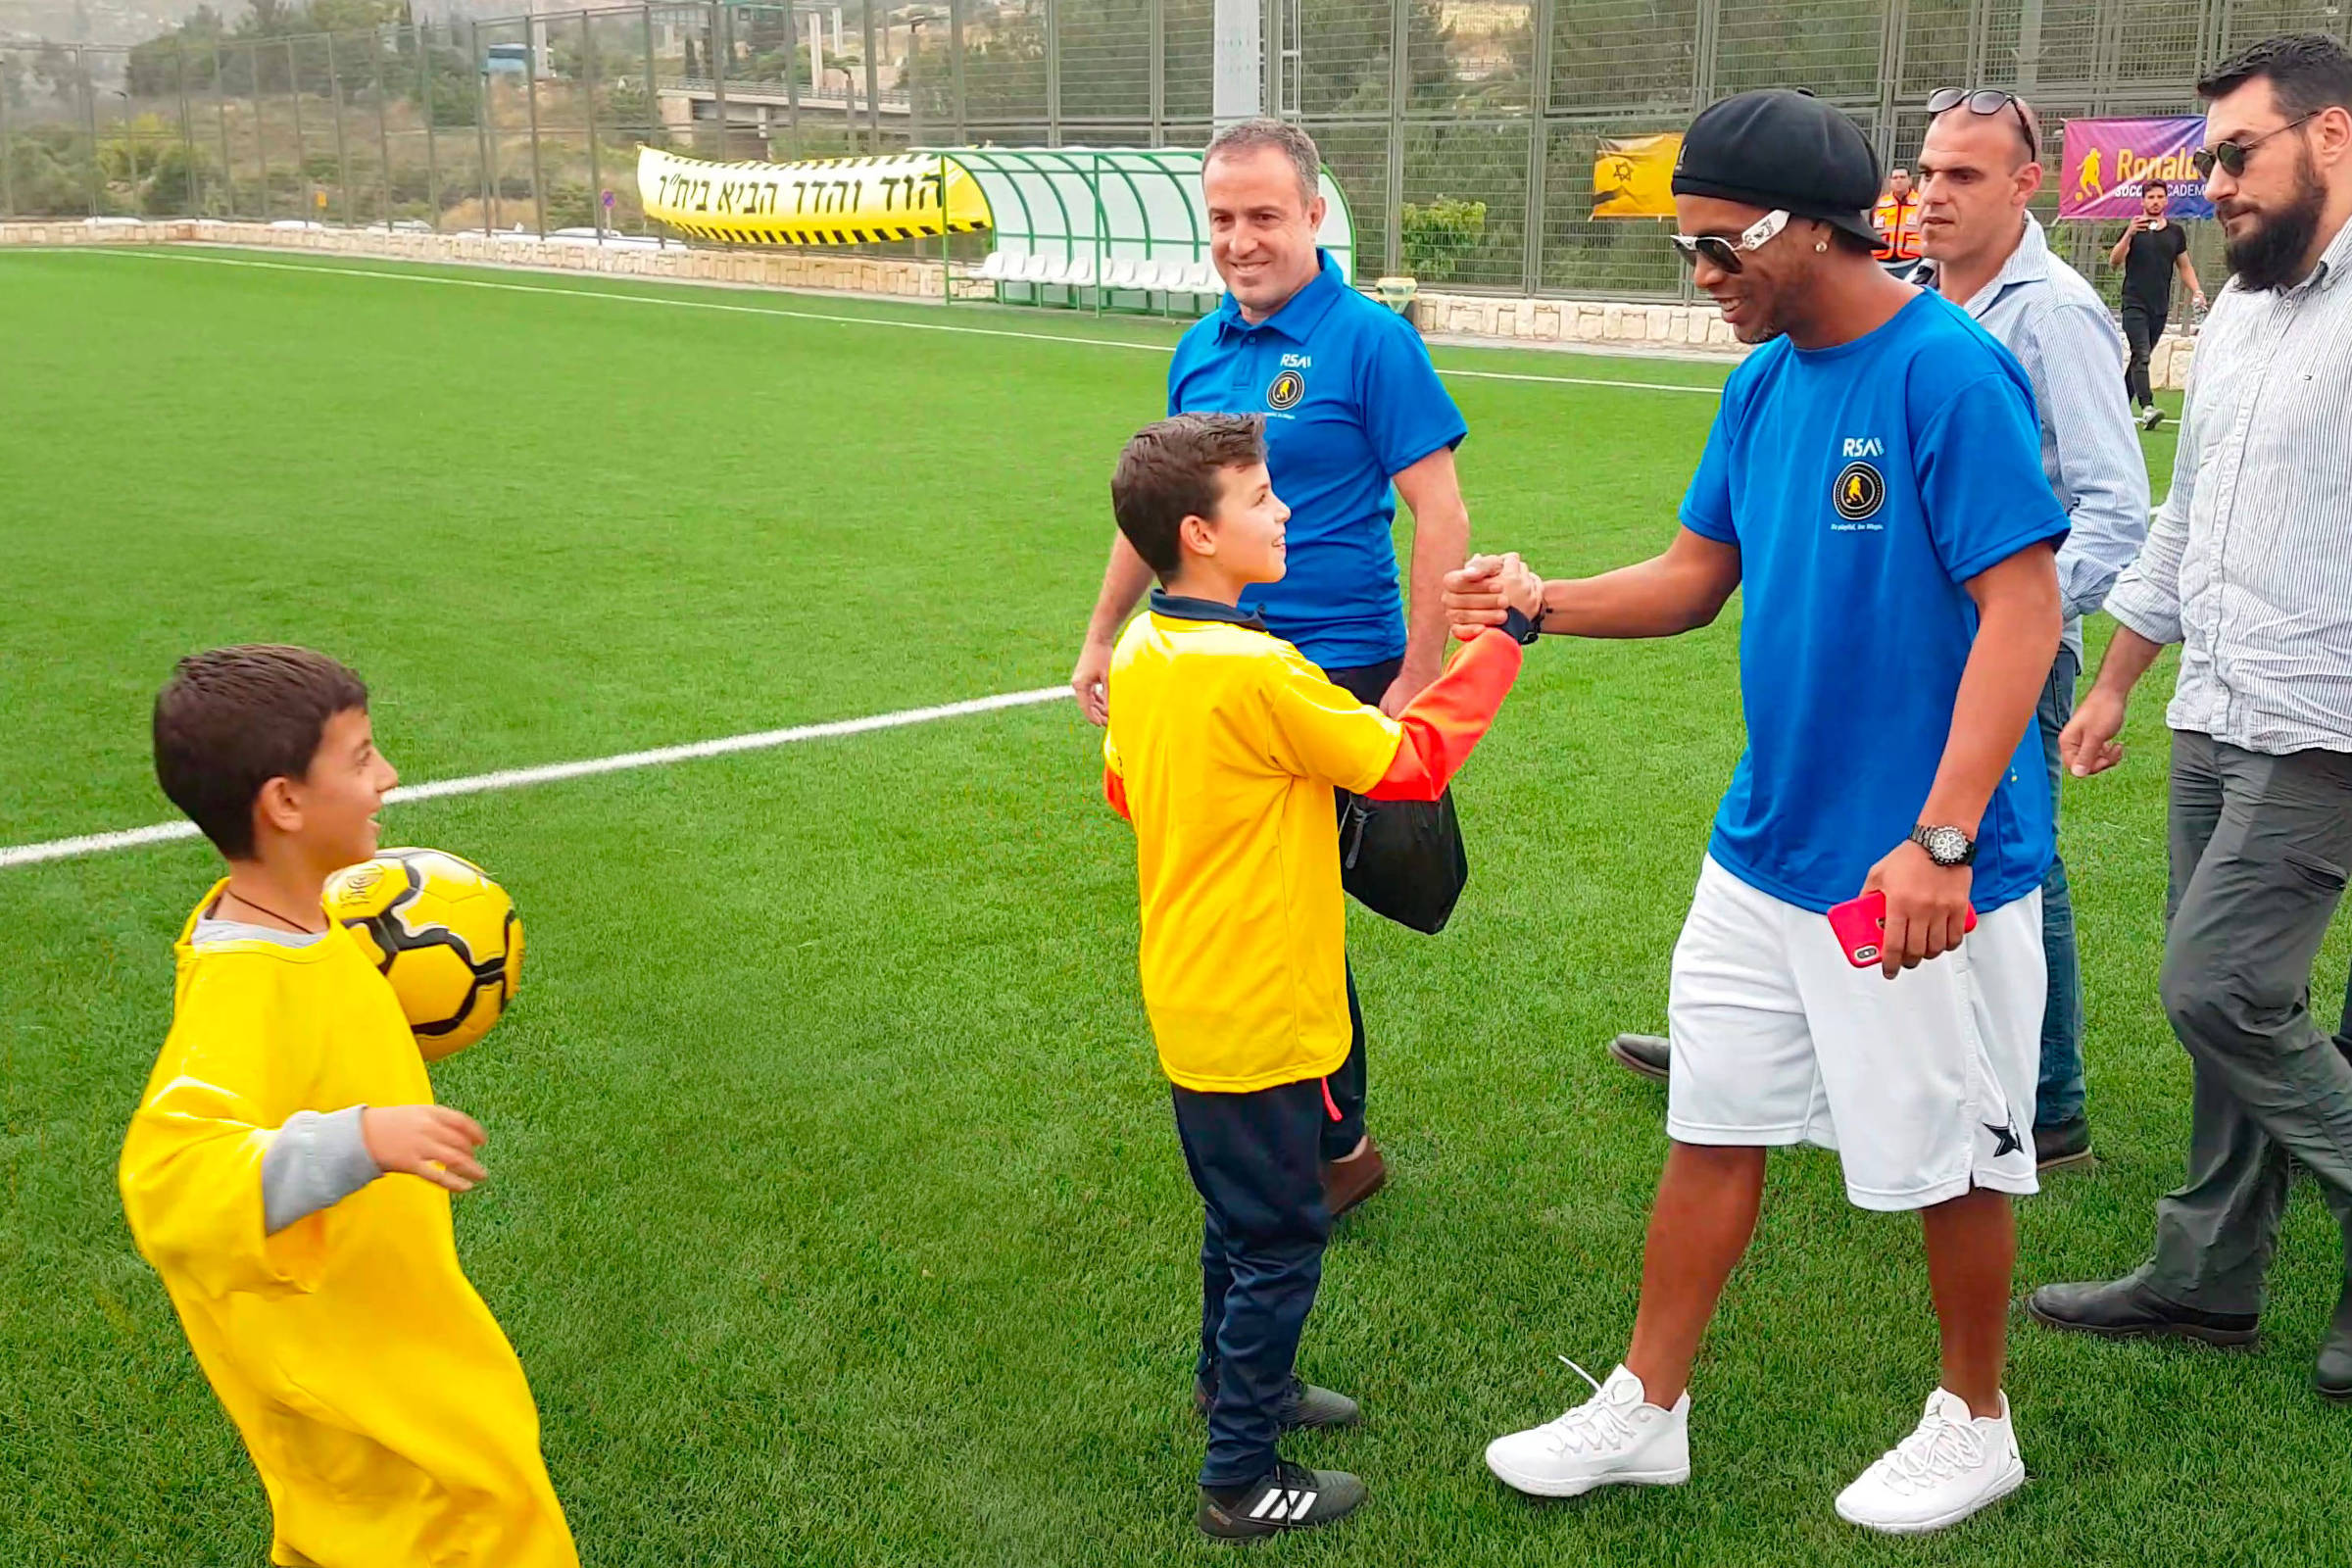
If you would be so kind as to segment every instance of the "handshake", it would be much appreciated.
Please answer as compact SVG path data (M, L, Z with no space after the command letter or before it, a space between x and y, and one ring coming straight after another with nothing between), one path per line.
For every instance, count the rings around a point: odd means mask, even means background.
M1454 638L1469 642L1489 627L1501 627L1509 611L1514 609L1533 620L1543 612L1543 580L1528 567L1516 553L1473 556L1462 567L1447 573L1445 579L1445 605Z

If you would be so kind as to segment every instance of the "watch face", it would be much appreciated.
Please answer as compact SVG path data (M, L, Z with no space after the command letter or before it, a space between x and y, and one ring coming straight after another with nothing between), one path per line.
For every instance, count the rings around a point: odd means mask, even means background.
M1930 828L1925 836L1925 847L1934 860L1942 865L1956 865L1966 858L1969 848L1968 838L1956 828L1946 826Z

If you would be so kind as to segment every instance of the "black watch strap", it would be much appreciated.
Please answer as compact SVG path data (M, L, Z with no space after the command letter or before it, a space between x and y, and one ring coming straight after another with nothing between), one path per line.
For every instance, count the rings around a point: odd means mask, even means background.
M1500 629L1521 645L1532 645L1539 639L1547 611L1541 610L1532 619L1514 607L1506 608L1505 618Z

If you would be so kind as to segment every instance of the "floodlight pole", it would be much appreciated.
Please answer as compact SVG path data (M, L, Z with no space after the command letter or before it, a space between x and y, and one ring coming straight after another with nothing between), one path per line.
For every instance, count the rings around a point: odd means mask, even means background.
M385 83L380 32L371 27L368 33L370 63L377 111L379 154L379 214L387 231L391 231L390 165Z
M82 96L85 122L87 125L91 144L85 186L90 218L99 216L100 190L98 179L98 122L95 108L94 84L89 70L86 49L76 46L74 52L76 80Z
M724 0L716 0L711 9L711 21L708 37L710 69L713 76L715 117L717 127L717 160L728 162L728 107L726 95L726 63L731 51L728 24L731 8Z
M1532 79L1530 86L1530 136L1527 193L1524 208L1523 292L1530 297L1540 292L1543 280L1543 215L1548 152L1545 115L1548 108L1555 0L1533 0Z
M526 114L530 145L534 214L537 235L543 240L546 236L545 196L536 98L539 47L533 40L539 35L535 18L526 16L523 23L526 92Z
M218 37L211 42L212 78L216 99L218 125L227 196L225 210L230 219L235 217L237 205L234 169L225 104L225 78L221 64Z
M4 85L0 85L0 217L14 217L13 180L13 145L10 139L7 104L7 93Z
M1045 10L1046 75L1048 146L1058 147L1062 144L1061 118L1061 52L1059 0L1044 0Z
M590 13L584 9L579 16L582 31L582 67L586 87L586 116L592 220L600 245L606 228L596 113L597 101L597 63Z
M249 74L252 89L256 138L261 179L261 217L265 223L270 220L270 197L265 118L263 110L260 65L261 46L257 41L249 51Z
M964 43L963 13L964 0L949 0L951 86L955 136L957 145L967 145Z
M784 6L786 26L787 56L784 71L788 113L788 150L792 158L797 159L801 156L801 97L798 90L798 60L800 49L798 33L798 13L788 1Z
M861 33L868 126L868 152L879 155L881 148L881 135L878 98L879 76L878 49L875 30L874 0L863 0L861 7ZM850 127L854 134L854 121Z
M1261 0L1214 0L1213 42L1212 120L1216 128L1258 116L1264 112L1264 100ZM1391 0L1399 14L1406 0Z
M344 105L332 35L331 31L324 36L331 104L333 111L340 184L345 228L352 227L351 179L345 124Z
M441 212L435 141L436 112L430 63L430 43L422 23L411 23L412 41L418 58L420 99L423 111L427 179L427 202L432 231L438 234Z
M1166 46L1165 30L1166 24L1164 0L1149 0L1149 110L1152 145L1156 148L1164 144Z
M293 38L289 37L286 42L293 125L296 138L296 170L297 181L302 190L300 221L310 222L313 206L308 172L307 154L300 104L299 63Z
M185 37L176 40L175 78L183 152L183 193L192 219L200 202L190 106L187 91L187 50ZM0 136L0 160L6 160L6 139Z
M482 196L483 229L486 238L494 233L497 197L493 136L489 134L490 92L488 63L482 51L478 23L469 20L467 29L470 57L474 70L477 93L476 117L478 164Z

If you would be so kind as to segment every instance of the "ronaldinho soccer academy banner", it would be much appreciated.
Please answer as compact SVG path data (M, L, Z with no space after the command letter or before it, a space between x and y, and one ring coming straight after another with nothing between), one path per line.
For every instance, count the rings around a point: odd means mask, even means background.
M693 237L722 241L805 245L847 244L932 236L990 228L992 215L977 181L949 155L920 154L779 164L760 162L716 163L688 159L641 146L638 167L639 195L646 216Z
M1601 137L1594 151L1592 219L1643 219L1675 217L1670 178L1684 138L1680 132L1618 138Z
M2141 182L2157 178L2169 185L2169 215L2185 219L2212 218L2213 210L2190 159L2202 142L2204 122L2201 117L2068 120L2064 126L2059 218L2125 220L2141 215Z

